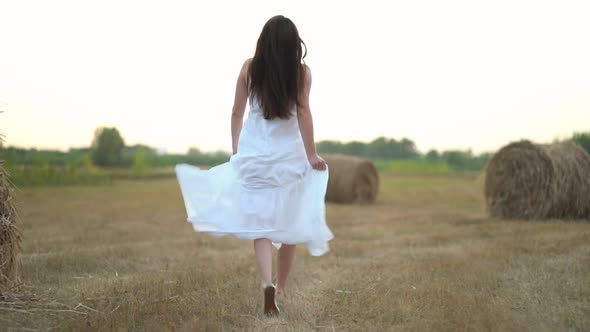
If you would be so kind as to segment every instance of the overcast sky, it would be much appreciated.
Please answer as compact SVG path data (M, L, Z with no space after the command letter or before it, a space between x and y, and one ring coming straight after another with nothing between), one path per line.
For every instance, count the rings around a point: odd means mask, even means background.
M541 142L570 136L574 131L590 131L590 1L253 1L6 1L0 0L0 112L0 128L9 145L60 149L89 145L96 126L116 126L128 144L142 143L172 152L185 152L191 145L206 150L231 150L230 117L236 78L244 60L253 55L255 44L264 23L276 13L293 19L309 49L306 61L313 73L311 104L317 140L328 139L369 141L378 136L413 139L422 152L431 149L472 149L476 152L496 149L511 140L526 138Z

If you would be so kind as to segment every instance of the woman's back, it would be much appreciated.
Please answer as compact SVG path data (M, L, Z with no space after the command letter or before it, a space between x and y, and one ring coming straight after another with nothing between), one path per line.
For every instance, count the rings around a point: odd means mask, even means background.
M229 160L242 183L251 186L255 183L259 187L264 183L269 186L277 186L288 185L303 178L311 169L307 160L296 116L292 116L287 119L276 118L271 120L266 119L256 97L251 97L250 102L250 110L239 137L238 152Z

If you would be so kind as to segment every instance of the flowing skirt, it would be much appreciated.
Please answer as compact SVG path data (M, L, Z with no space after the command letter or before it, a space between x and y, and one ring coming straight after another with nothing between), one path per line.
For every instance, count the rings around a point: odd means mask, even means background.
M182 164L176 166L176 172L189 220L195 231L218 237L226 235L232 235L240 239L251 240L261 238L269 238L275 245L286 244L305 244L310 254L316 256L322 255L329 251L328 241L334 236L326 224L325 211L325 197L328 179L328 170L322 171L313 170L308 163L297 126L296 116L286 120L265 120L261 115L251 111L240 135L238 153L232 156L230 161L207 170L202 170L194 166Z

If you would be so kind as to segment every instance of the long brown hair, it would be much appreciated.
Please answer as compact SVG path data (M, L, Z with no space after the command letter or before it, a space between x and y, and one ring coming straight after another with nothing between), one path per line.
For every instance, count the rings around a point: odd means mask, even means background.
M297 28L291 20L281 15L273 17L266 22L258 39L255 54L249 67L250 89L251 93L258 98L259 103L263 110L264 119L271 119L278 118L285 119L290 117L292 107L298 103L298 96L303 87L305 75L305 65L301 63L307 54L305 44L299 36Z

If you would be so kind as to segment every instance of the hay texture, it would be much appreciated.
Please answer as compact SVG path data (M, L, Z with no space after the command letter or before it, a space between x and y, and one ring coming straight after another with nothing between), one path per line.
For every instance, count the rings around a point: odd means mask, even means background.
M374 203L377 197L379 186L379 179L377 170L372 162L365 159L337 154L322 155L328 165L330 171L326 197L326 201L342 203L359 203L361 204Z
M506 145L494 155L487 165L485 176L484 192L487 208L491 216L502 218L535 219L590 219L590 155L578 145L569 142L546 145L533 144L529 141L524 140Z
M11 288L19 283L19 264L18 255L20 251L20 243L21 239L19 230L17 227L17 214L15 204L12 193L12 188L9 183L7 177L2 161L0 161L0 294L2 293L2 289Z

